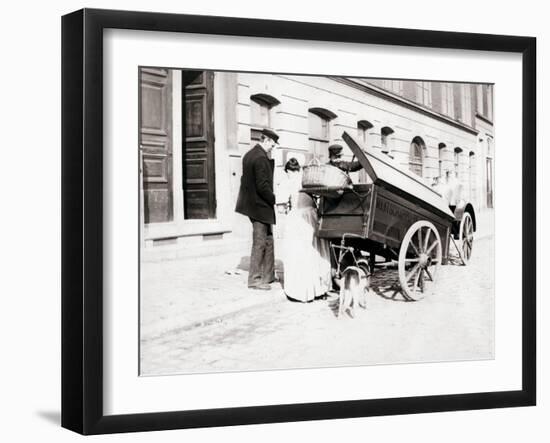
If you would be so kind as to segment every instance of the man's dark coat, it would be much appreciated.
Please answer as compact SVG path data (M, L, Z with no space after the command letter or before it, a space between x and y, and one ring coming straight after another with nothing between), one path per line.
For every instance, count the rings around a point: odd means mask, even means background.
M273 190L273 176L274 166L273 161L269 159L266 152L261 146L257 144L243 156L243 169L239 193L235 211L249 217L254 220L269 224L275 224L275 213L274 209L275 201L275 196Z

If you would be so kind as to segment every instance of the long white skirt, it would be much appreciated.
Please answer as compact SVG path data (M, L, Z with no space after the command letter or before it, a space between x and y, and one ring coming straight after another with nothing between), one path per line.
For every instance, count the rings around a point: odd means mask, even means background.
M331 288L331 274L329 241L317 238L317 223L318 219L316 210L313 206L291 210L286 219L283 244L284 292L290 298L298 301L307 302L326 293Z

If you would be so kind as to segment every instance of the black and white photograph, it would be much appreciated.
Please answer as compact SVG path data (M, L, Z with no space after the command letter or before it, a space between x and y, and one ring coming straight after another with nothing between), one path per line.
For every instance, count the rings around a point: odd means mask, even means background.
M202 70L191 67L140 66L138 70L139 93L139 183L135 188L139 204L139 353L140 376L488 360L495 359L495 151L494 84L412 79L329 76Z
M208 0L201 2L88 1L6 2L3 35L4 196L2 293L3 297L2 441L75 442L93 434L94 441L268 443L304 440L320 443L361 439L387 442L438 443L545 441L550 411L550 384L543 379L550 365L550 322L544 321L550 286L545 270L550 267L550 211L545 198L550 192L550 155L544 155L544 123L550 119L550 87L542 87L550 69L550 29L542 3L529 0L522 6L466 0L450 8L436 0L403 1L382 5L344 0L328 5L282 0L274 2Z

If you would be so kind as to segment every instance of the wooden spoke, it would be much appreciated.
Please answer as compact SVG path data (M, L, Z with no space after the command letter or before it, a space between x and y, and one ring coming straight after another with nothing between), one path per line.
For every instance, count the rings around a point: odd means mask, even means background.
M420 253L416 246L415 247L414 241L413 243L411 240L410 245L414 251L414 252L418 257L420 254Z
M427 254L428 253L427 250L429 241L431 234L432 231L429 229L428 228L424 243L423 250L424 252L425 250Z
M403 239L399 252L398 268L401 287L404 297L409 300L416 301L434 292L437 270L442 261L442 245L439 233L433 224L425 220L421 220L410 226Z
M423 252L422 247L422 230L421 228L417 230L418 242L418 246L421 252Z
M471 257L473 248L474 236L473 232L474 232L473 220L471 215L469 212L465 212L462 217L460 224L459 233L460 249L460 253L463 264L467 264Z
M468 258L470 258L472 249L472 245L469 243L467 243L466 246Z
M433 250L437 245L438 247L439 241L436 239L425 252L429 255Z
M415 265L409 274L407 274L406 279L407 283L411 278L420 268L420 264L416 264L418 265Z
M416 293L419 280L420 277L422 273L422 272L421 268L420 270L417 274L415 278L414 283L412 289L413 293Z

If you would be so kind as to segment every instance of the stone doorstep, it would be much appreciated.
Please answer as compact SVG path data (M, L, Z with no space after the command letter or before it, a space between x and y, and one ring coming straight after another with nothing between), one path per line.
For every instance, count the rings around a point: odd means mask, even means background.
M141 249L141 262L158 262L182 259L192 259L206 257L214 257L231 253L237 253L241 250L243 254L249 252L250 246L250 240L236 239L227 239L205 240L198 237L188 242L183 241L179 243L154 246Z

